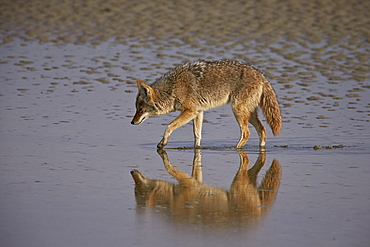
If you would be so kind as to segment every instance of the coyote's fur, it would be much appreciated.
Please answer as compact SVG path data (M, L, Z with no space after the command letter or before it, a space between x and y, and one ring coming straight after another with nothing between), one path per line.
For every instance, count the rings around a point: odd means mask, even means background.
M199 223L216 226L235 225L239 224L245 226L252 222L255 222L269 210L275 200L281 177L281 167L278 161L274 160L265 175L259 186L257 184L257 175L265 163L266 154L261 152L254 166L248 170L249 159L247 153L240 151L240 166L228 191L202 183L202 175L201 154L199 149L195 149L192 172L191 176L183 172L171 165L166 152L162 148L157 151L161 155L165 167L168 173L174 177L180 184L175 184L162 180L153 180L146 177L140 172L136 170L131 171L135 184L135 193L138 206L162 212L177 222L188 223Z
M138 79L137 81L138 89L138 95L136 101L136 113L131 123L136 125L140 124L150 116L166 114L176 110L181 111L178 117L171 122L167 127L164 133L163 139L158 143L158 148L164 147L168 142L169 136L174 130L193 119L193 130L195 139L194 146L199 148L201 137L201 131L204 111L223 105L227 103L231 103L232 110L240 127L241 137L235 148L241 148L247 141L250 133L248 127L248 122L254 126L259 136L259 143L261 147L265 146L266 140L266 132L264 127L258 118L257 113L258 105L262 109L267 121L271 128L274 135L278 134L282 127L282 119L279 106L275 92L263 74L257 69L245 63L231 60L227 60L207 61L202 60L192 63L187 63L177 67L157 80L150 86Z

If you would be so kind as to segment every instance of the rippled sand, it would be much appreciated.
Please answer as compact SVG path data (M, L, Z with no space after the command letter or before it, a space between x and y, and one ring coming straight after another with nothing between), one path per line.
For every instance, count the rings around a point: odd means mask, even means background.
M205 40L209 43L222 46L227 42L233 42L243 44L253 41L264 43L270 43L283 38L294 41L318 43L325 40L335 44L341 43L343 38L349 38L349 42L358 43L369 40L370 34L368 12L370 8L370 1L347 1L343 0L335 1L320 0L316 1L296 1L292 0L284 1L273 0L253 1L198 1L194 0L180 1L127 1L117 0L99 1L95 0L73 1L57 1L29 0L31 1L3 1L1 13L1 23L2 35L5 42L9 42L15 37L21 37L26 40L30 39L42 42L50 41L82 44L87 43L99 43L113 38L122 44L129 37L165 41L172 38L181 40L191 44L198 44L198 40Z

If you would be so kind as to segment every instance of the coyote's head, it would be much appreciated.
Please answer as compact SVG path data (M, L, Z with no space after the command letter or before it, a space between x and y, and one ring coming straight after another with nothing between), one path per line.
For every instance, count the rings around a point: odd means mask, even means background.
M138 79L137 81L138 89L138 93L136 101L136 112L132 121L131 120L131 124L136 125L138 125L145 121L147 118L153 115L159 115L157 107L154 102L155 97L155 93L153 89L142 81Z

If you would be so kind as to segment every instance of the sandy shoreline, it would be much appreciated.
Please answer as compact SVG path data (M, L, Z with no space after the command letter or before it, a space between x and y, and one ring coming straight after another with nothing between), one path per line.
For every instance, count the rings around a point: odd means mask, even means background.
M21 37L25 40L36 40L40 42L72 43L79 44L90 43L97 44L112 38L122 44L128 37L139 39L150 39L158 42L170 39L178 39L188 44L198 45L198 40L204 40L213 45L222 45L228 42L243 44L252 41L263 43L270 43L280 39L318 43L326 39L333 44L337 44L347 37L353 44L370 40L370 25L368 14L370 7L370 1L329 1L325 0L313 1L297 1L293 0L285 1L270 0L258 1L177 1L126 1L118 0L100 1L96 0L78 1L54 1L32 0L30 1L6 1L2 4L0 21L1 37L4 43L10 42L15 37Z

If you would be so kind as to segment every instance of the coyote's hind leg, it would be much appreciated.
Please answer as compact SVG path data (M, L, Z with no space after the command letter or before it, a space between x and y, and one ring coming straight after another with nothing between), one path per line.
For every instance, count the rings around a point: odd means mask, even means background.
M262 124L258 117L257 112L257 107L252 113L250 117L249 122L253 125L257 132L259 137L259 143L260 147L265 147L266 143L266 132L265 128Z
M248 126L249 118L249 112L239 109L236 107L232 109L235 117L239 125L240 129L240 139L235 148L242 148L243 146L247 141L249 137L250 133Z

